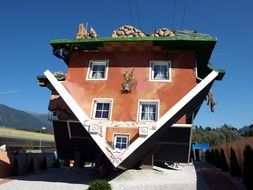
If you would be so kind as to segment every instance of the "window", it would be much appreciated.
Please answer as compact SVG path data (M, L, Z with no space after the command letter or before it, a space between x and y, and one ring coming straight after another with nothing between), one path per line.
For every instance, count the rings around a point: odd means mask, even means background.
M140 105L139 112L139 120L144 121L156 121L158 117L158 102L145 101L141 101L139 105Z
M107 78L107 73L108 61L90 61L90 64L88 72L89 72L88 74L88 78L86 79L91 80L106 80Z
M151 81L170 81L171 79L170 74L171 70L170 61L151 61L151 78L150 76Z
M114 140L114 149L126 149L128 145L128 136L126 135L115 135Z
M111 105L111 100L102 99L100 100L95 100L94 103L95 103L94 106L94 111L93 118L96 119L110 119Z

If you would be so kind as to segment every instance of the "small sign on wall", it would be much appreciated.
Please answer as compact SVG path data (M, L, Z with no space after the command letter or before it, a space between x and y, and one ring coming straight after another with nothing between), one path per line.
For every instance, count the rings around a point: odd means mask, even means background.
M139 129L139 135L142 136L147 136L148 134L148 127L146 126L140 126Z
M99 127L97 124L90 124L89 127L89 132L92 133L98 133Z

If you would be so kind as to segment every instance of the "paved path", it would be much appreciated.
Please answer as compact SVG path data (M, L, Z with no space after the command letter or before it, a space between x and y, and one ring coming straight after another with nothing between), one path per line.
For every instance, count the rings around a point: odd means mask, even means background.
M169 190L167 189L176 190L245 190L244 186L237 181L237 183L226 174L212 166L204 162L195 162L195 169L193 165L183 165L177 170L170 170L156 167L152 170L130 170L111 177L108 181L110 182L114 190L130 190L134 189L143 190ZM20 176L17 178L7 178L0 180L0 190L25 190L29 189L44 190L72 190L87 189L90 182L97 178L94 170L90 169L64 168L58 169L50 169L45 172L38 172L31 175L24 176Z
M140 190L169 190L167 189L176 190L196 190L196 175L194 166L191 164L187 165L181 165L178 170L167 169L156 167L152 170L128 170L124 172L118 174L107 179L112 186L113 190L131 190L135 189ZM90 182L96 180L96 175L93 170L82 169L74 168L61 168L57 169L50 169L45 172L37 172L33 174L25 176L20 176L15 179L13 178L6 181L0 185L0 190L27 190L31 189L42 190L79 190L81 189L86 190Z
M239 180L234 179L229 175L214 167L205 162L195 162L195 166L197 174L197 190L245 190L245 187L241 184ZM204 179L204 185L203 183L201 184L200 182L203 182Z

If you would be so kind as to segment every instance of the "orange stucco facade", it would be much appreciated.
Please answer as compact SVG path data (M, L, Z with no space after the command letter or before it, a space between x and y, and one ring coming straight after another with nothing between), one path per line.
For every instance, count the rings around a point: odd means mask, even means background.
M114 139L115 135L121 135L123 134L129 137L129 144L130 144L139 137L139 132L138 128L133 128L117 127L108 127L106 131L106 139L107 143L111 145L113 148Z
M159 101L159 111L158 118L162 116L188 92L196 85L195 59L195 55L193 51L180 51L170 52L154 51L142 51L125 52L121 51L107 52L90 52L76 53L72 54L68 67L66 78L63 84L70 93L87 114L87 116L92 118L93 108L93 103L95 98L108 98L113 101L111 113L111 120L116 121L138 121L138 102L141 100L155 100ZM162 60L171 61L171 82L164 82L150 81L149 79L151 70L150 65L150 60ZM107 80L87 80L87 78L90 60L107 60L109 64L108 67ZM133 69L133 74L134 86L130 93L121 93L121 84L124 80L123 74L128 71L130 73ZM177 123L186 123L186 118L184 117Z

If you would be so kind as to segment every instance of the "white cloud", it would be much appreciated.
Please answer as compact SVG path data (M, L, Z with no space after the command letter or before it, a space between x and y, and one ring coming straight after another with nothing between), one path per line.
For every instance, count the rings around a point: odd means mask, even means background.
M12 94L16 94L20 92L20 90L8 90L4 91L0 91L0 95L7 95Z

